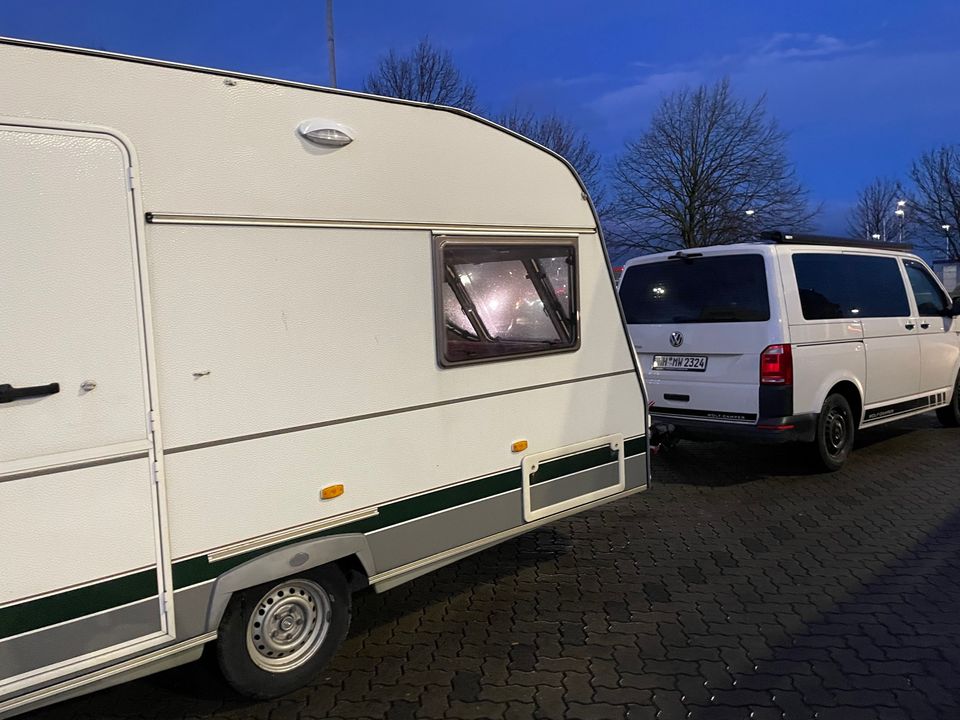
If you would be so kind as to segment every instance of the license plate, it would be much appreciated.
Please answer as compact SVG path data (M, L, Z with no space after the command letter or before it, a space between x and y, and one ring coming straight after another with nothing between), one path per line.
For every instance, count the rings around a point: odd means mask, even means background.
M707 356L681 355L655 355L653 359L652 369L657 370L686 371L692 371L701 372L705 371L707 364Z

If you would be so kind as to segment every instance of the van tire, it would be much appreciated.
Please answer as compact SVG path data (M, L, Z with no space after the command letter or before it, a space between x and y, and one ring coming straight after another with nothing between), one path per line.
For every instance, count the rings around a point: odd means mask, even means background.
M350 624L351 597L346 578L335 565L327 565L284 579L277 580L233 594L218 628L217 657L222 674L230 686L242 695L257 699L268 699L284 695L305 686L328 664L346 636Z
M954 386L952 397L949 404L936 410L937 417L941 424L946 427L956 427L960 426L960 376Z
M855 422L850 405L846 398L837 392L826 397L817 420L815 443L817 458L821 467L830 472L839 470L846 460L853 446L855 431Z

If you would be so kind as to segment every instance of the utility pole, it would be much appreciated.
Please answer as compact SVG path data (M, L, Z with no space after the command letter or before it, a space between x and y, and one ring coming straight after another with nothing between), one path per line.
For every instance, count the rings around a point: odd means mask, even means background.
M326 15L329 73L329 85L333 88L337 88L335 48L334 31L333 6L333 0L327 0L326 5Z

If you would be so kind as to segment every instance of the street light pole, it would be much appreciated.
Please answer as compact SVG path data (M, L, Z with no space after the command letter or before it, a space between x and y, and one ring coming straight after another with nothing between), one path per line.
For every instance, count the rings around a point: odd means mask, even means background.
M333 0L327 0L326 5L326 17L327 33L328 53L329 81L330 87L337 88L335 48L334 31L333 6Z
M897 203L897 208L894 213L899 217L899 238L898 242L902 244L903 240L903 229L905 212L904 207L908 201L900 199Z
M944 230L946 241L946 259L950 261L952 253L951 249L949 232L951 227L950 224L941 224L941 229Z

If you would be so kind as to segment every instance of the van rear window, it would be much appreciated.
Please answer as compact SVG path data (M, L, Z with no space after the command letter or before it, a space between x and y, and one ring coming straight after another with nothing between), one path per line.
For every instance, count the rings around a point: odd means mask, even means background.
M670 259L655 263L634 265L626 269L619 291L628 324L749 322L767 321L770 315L764 258L759 253Z

